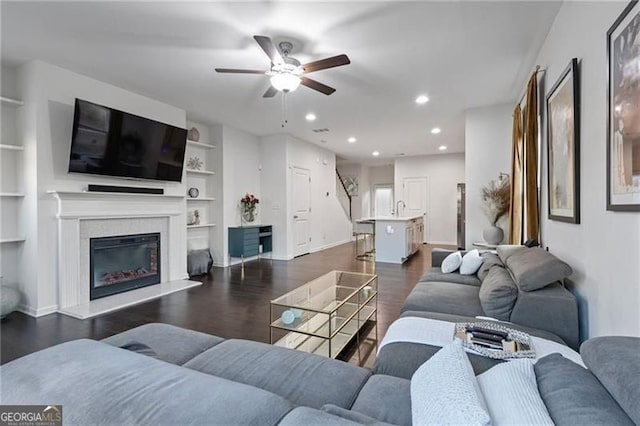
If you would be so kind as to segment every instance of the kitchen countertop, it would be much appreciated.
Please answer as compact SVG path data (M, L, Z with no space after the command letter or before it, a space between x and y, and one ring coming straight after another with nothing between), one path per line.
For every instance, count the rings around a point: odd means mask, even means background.
M407 221L424 217L422 216L424 215L420 214L419 215L407 216L383 216L369 217L360 219L360 221Z

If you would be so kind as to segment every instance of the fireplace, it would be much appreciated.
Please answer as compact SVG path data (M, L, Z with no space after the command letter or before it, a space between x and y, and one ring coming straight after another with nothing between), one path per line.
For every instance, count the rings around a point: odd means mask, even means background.
M160 233L104 237L102 238L90 238L90 301L95 299L143 287L160 283Z

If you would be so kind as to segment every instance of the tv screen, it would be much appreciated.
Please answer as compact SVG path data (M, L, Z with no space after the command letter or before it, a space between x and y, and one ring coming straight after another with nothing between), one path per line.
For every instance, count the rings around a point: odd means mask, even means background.
M182 177L187 135L188 130L110 108L80 99L76 99L69 167L69 172L93 174L129 178L151 179L155 180L180 182Z

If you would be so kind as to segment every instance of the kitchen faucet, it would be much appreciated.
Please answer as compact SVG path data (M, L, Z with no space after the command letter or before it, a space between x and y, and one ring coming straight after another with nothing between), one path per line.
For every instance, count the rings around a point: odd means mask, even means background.
M398 200L396 204L396 208L395 213L396 216L399 216L399 204L402 203L402 206L404 210L406 207L406 205L404 201L400 200Z

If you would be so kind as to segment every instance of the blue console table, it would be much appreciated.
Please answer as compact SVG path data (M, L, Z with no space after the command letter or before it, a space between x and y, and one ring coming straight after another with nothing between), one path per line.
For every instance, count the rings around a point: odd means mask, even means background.
M272 230L272 225L257 225L253 226L230 227L228 231L228 243L229 257L241 258L243 263L246 257L257 256L262 253L271 253L273 249ZM262 251L260 254L259 247L262 244Z

